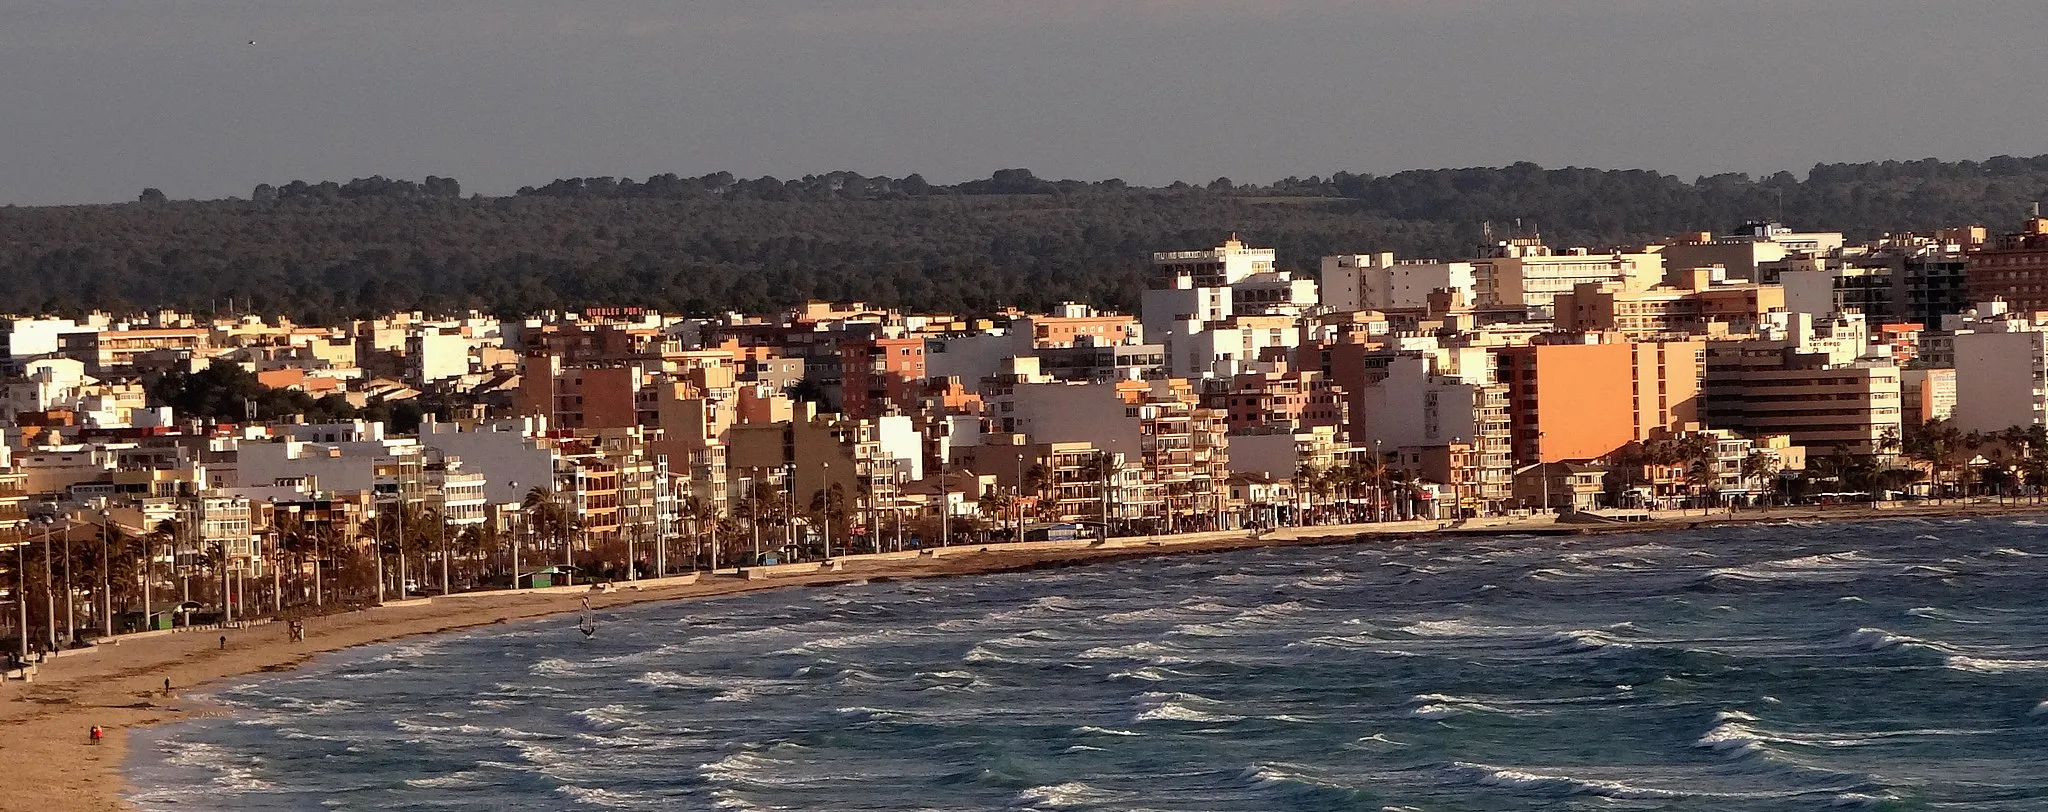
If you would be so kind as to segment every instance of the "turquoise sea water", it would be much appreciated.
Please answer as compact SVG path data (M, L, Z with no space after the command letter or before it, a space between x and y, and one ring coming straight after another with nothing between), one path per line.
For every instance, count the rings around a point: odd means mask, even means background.
M145 809L728 809L855 810L1563 810L2048 809L2048 528L2015 520L1953 520L1564 538L1434 539L1156 559L1038 573L812 588L600 613L596 638L584 640L571 616L351 651L287 676L220 690L234 716L171 727L137 743L134 801Z

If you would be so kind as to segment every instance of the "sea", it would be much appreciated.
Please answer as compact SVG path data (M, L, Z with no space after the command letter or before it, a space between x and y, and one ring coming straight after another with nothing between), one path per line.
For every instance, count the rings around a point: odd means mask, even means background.
M228 715L165 727L135 739L130 799L143 810L433 809L438 810L1587 810L2048 810L2048 521L1961 518L1560 537L1429 537L1154 558L1055 570L811 587L601 611L587 640L575 614L351 650L215 691Z

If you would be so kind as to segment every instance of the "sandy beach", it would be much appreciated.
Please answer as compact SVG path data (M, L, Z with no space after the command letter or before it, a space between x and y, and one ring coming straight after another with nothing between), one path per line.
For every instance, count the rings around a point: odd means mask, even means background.
M1654 532L1733 522L1842 521L2041 512L2041 506L1943 505L1877 511L1866 506L1665 517L1652 522L1621 525L1554 525L1548 517L1439 529L1434 522L1288 529L1255 538L1242 533L1199 534L1168 539L1118 539L1107 545L1056 548L1031 544L948 548L943 555L855 556L831 566L782 567L770 577L746 578L728 571L712 576L623 585L613 593L585 589L471 594L330 615L308 620L304 642L288 642L286 624L263 624L222 631L203 630L116 641L43 663L32 683L11 681L0 687L0 722L10 734L0 739L0 754L15 771L17 792L0 794L0 810L47 811L127 809L123 771L131 730L220 711L186 695L212 682L256 673L290 670L319 654L382 641L574 611L587 596L594 608L862 580L933 577L1080 565L1142 557L1260 547L1367 542L1431 533L1505 534L1522 533ZM104 744L91 745L87 733L94 724L107 730Z

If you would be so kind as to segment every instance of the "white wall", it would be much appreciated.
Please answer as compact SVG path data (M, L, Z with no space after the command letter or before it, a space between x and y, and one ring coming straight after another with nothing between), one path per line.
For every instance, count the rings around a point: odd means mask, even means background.
M2048 334L2033 332L1961 333L1955 336L1956 403L1952 421L1961 430L1995 431L2016 425L2033 425L2044 400L2034 390L2041 382L2040 374L2030 371L2048 355L2044 350Z
M1390 361L1387 379L1365 388L1361 395L1361 436L1352 438L1355 445L1369 445L1377 440L1388 449L1404 446L1433 446L1458 441L1475 442L1478 431L1478 414L1483 407L1481 386L1429 375L1430 365L1426 357L1401 356Z
M925 354L926 370L928 379L958 378L968 392L979 392L983 378L996 375L1001 370L1003 358L1030 353L1030 331L1019 331L1024 349L1017 349L1017 336L994 333L928 339Z
M1784 271L1779 280L1784 289L1786 308L1789 312L1809 314L1818 317L1826 317L1835 311L1834 285L1836 274L1832 271L1820 269Z
M460 431L456 425L443 423L422 424L419 441L428 448L461 458L464 471L483 473L487 478L485 496L493 504L519 502L534 487L554 489L554 451L538 447L524 435L529 425L528 420L510 420L480 425L474 431Z
M1117 396L1114 383L1091 383L1087 384L1017 384L1013 391L1014 412L1004 416L1014 417L1018 432L1028 434L1033 443L1087 442L1102 450L1136 456L1140 451L1139 418L1127 416L1125 403Z
M1295 435L1288 433L1262 433L1258 434L1231 434L1228 439L1229 447L1228 466L1232 474L1257 474L1283 481L1292 479L1301 460Z
M419 336L419 374L422 382L432 382L460 377L470 372L470 357L472 344L477 340L457 334L443 334L434 332ZM485 344L496 343L487 340Z
M922 479L924 474L923 438L910 416L894 415L875 418L877 439L881 453L898 461L898 470L907 472L911 481Z

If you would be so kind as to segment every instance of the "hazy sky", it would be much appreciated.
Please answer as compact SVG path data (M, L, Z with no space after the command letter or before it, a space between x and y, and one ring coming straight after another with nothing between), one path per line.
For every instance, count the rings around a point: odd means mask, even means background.
M1685 176L1725 171L1803 171L1816 162L2048 153L2048 20L2040 0L1242 0L743 0L434 0L372 1L0 0L0 203L119 202L152 185L175 197L245 196L256 182L441 174L487 194L567 176L732 173L786 177L841 169L952 182L1023 166L1045 177L1267 181L1286 176L1512 163L1657 169Z

